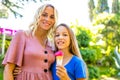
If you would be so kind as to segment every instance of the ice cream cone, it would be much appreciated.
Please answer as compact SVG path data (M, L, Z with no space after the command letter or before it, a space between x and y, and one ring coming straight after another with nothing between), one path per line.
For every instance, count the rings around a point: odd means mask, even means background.
M63 57L63 52L61 51L59 51L55 53L57 65L62 65Z

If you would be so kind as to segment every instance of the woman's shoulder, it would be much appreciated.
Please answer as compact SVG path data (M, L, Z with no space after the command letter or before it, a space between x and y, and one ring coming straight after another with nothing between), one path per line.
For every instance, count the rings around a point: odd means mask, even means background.
M21 36L26 37L27 35L27 31L23 30L18 30L15 34L15 36L20 36L23 37Z
M26 32L23 30L19 30L14 34L17 35L22 35Z

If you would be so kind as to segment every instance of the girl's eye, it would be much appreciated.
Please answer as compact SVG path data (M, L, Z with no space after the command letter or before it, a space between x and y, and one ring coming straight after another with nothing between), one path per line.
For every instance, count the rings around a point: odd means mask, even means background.
M60 34L55 34L55 37L58 37L59 35Z
M67 34L63 34L65 36L69 36Z

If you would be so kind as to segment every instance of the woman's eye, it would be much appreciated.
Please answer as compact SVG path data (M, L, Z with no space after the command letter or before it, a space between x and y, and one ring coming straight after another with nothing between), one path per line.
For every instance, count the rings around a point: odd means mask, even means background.
M42 15L43 17L47 17L49 16L45 13L43 13ZM54 15L51 15L50 18L53 19L54 19Z
M54 16L50 16L51 19L54 19Z
M46 17L48 15L46 14L42 14L43 17Z

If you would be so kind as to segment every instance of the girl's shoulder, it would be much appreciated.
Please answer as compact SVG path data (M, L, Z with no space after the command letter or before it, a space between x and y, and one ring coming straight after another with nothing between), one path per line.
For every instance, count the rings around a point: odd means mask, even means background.
M75 55L73 55L73 59L76 60L83 60L81 58Z
M83 59L79 57L74 55L72 58L72 61L77 62L75 63L84 62Z

